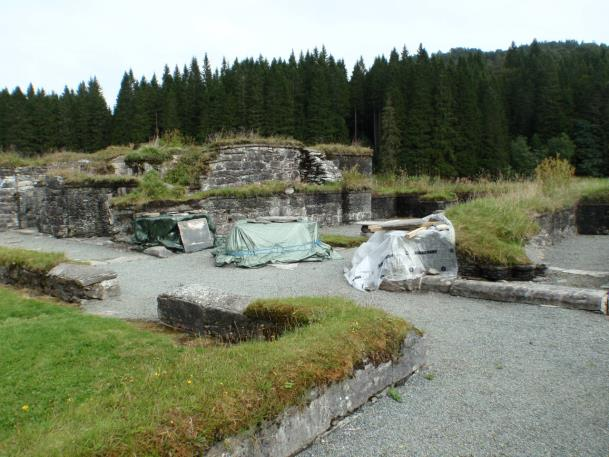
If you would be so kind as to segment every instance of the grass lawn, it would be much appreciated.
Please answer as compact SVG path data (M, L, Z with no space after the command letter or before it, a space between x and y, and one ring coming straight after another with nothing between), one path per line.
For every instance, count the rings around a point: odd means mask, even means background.
M333 297L304 297L288 299L259 300L250 305L247 312L290 324L293 328L272 341L252 341L230 346L200 343L206 340L195 340L186 345L178 342L174 334L146 329L124 321L82 314L78 309L25 297L10 289L0 287L0 358L2 369L0 381L0 455L20 456L145 455L190 455L201 453L216 441L273 418L287 406L302 403L305 393L314 386L326 384L349 376L358 362L367 357L378 363L396 356L403 337L412 327L406 322L375 309L360 307L349 301Z
M349 236L337 234L323 234L320 238L322 242L334 247L347 247L345 248L357 247L366 242L368 238L364 236Z

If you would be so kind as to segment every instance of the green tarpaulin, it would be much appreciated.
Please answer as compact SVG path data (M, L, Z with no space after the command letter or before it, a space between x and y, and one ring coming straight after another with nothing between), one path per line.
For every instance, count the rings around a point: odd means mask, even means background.
M133 238L135 243L145 246L162 245L170 249L183 250L183 246L178 227L178 222L188 220L203 218L207 220L208 226L211 232L215 233L215 227L211 218L206 214L166 214L166 215L142 217L135 218L133 224L134 234Z
M318 235L318 227L316 222L303 221L293 222L272 222L238 221L226 239L225 245L216 249L216 266L221 266L231 263L243 267L257 267L270 263L289 263L303 261L320 261L328 259L341 259L339 255L334 252L330 246L320 241Z

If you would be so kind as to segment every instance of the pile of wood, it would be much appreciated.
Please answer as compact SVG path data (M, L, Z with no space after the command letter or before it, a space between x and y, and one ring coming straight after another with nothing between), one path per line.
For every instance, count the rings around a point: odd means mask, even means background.
M439 221L424 221L424 219L418 218L413 218L409 219L398 219L386 221L365 221L361 222L362 227L361 229L362 233L372 233L380 231L403 230L409 233L405 236L410 239L411 239L431 226L435 226L439 230L448 230L449 226Z

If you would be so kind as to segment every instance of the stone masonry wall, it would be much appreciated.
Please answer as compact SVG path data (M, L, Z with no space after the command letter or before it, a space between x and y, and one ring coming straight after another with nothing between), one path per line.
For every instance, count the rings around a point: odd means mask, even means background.
M262 145L247 145L231 146L220 148L216 157L210 164L209 174L201 177L200 185L202 190L275 180L280 181L298 181L319 183L339 180L341 176L337 167L331 162L325 159L323 153L312 149Z
M110 209L110 198L117 193L117 189L105 187L78 187L66 185L61 177L46 177L43 183L37 189L40 208L38 220L38 228L40 232L50 234L56 237L79 237L108 236L113 233Z
M342 171L348 171L355 168L361 173L367 175L372 175L372 156L354 155L337 155L331 157L330 160Z
M227 234L237 220L268 216L289 216L306 217L310 220L316 221L321 225L336 225L349 221L366 219L370 218L370 193L366 192L350 193L338 193L296 194L262 197L239 198L225 197L214 197L179 205L150 205L143 209L135 209L131 208L123 209L113 208L112 213L114 237L117 241L130 242L132 234L132 222L135 216L144 212L162 212L167 213L174 212L203 211L211 215L216 226L218 234Z
M35 227L38 214L39 204L35 190L35 185L46 173L47 169L43 167L20 167L16 168L0 168L0 231L11 229Z

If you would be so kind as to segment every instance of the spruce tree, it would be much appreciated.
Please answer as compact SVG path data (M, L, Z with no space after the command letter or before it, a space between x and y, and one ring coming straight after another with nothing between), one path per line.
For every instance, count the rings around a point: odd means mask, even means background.
M378 155L378 170L382 173L397 173L398 169L398 157L401 145L400 142L400 133L395 116L395 111L392 105L391 98L388 98L382 112L381 125L381 140Z

